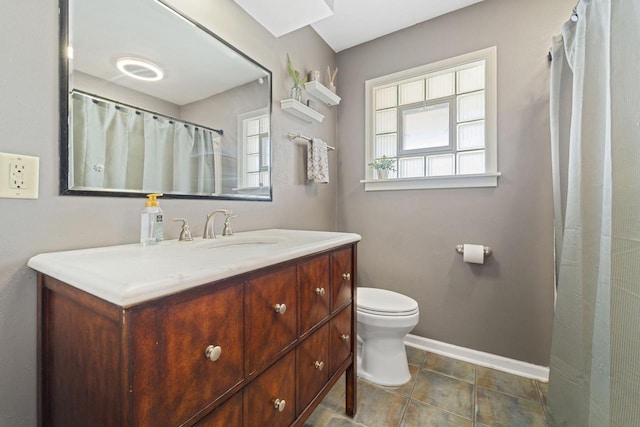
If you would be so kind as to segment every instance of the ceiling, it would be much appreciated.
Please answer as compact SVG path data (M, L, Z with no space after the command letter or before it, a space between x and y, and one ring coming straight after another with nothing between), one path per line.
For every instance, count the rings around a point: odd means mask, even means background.
M301 0L272 0L268 2L261 0L234 0L261 24L277 37L309 24L327 43L333 50L337 52L413 25L473 4L483 0L305 0L303 10L297 11Z

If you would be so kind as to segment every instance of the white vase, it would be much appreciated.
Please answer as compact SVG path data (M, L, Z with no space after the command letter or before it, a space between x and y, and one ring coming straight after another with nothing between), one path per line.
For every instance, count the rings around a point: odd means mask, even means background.
M384 180L388 179L389 174L389 170L387 169L376 169L377 178L380 180Z
M302 102L302 88L299 84L294 84L291 89L290 93L290 97L295 100L299 102Z

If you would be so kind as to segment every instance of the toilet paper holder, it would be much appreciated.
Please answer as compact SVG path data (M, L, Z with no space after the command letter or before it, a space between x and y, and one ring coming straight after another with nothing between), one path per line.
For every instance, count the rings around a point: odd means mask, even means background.
M483 250L485 258L486 257L491 256L492 252L492 250L491 248L487 246L483 246ZM455 248L456 252L462 255L464 254L464 245L462 244L458 244Z

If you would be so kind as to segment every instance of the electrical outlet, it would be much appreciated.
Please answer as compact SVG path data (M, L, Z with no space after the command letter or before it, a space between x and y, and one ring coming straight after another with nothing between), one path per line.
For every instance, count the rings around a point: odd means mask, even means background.
M38 199L39 158L37 157L5 153L0 153L0 198L19 198Z

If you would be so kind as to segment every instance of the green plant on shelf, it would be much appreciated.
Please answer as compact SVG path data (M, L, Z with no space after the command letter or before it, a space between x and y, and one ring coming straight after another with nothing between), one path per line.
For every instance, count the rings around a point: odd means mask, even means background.
M395 164L395 158L390 158L385 155L384 154L381 158L380 157L367 165L376 170L385 170L394 172L396 171Z
M289 56L289 54L287 54L287 69L288 73L292 80L294 84L295 85L300 86L307 82L307 77L306 75L302 75L300 72L295 69Z

